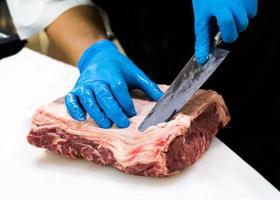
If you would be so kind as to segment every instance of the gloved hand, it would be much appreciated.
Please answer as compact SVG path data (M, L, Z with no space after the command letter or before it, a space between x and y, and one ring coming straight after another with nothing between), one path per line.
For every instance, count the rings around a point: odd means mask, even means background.
M237 39L238 33L243 31L247 28L249 19L253 18L257 12L257 0L192 0L194 13L195 23L195 35L196 39L195 46L195 56L196 60L199 64L203 64L207 61L210 49L210 17L216 17L217 21L221 34L222 40L228 43L232 42Z
M91 118L93 118L98 125L103 128L108 128L112 126L113 121L118 127L123 128L129 125L128 117L136 115L136 111L129 93L129 87L142 89L152 100L158 100L163 94L156 84L149 79L130 59L120 53L112 42L108 40L100 40L87 49L83 54L78 64L78 67L80 71L80 76L73 89L66 95L65 100L66 106L70 115L75 119L79 121L85 120L85 112L88 112Z

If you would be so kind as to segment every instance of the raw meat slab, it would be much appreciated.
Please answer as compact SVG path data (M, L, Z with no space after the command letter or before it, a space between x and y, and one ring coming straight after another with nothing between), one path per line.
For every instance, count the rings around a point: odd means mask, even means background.
M226 125L230 119L227 108L221 96L215 92L210 90L199 90L182 110L173 120L150 127L143 133L138 131L137 127L151 109L155 103L150 101L140 91L136 90L133 93L133 99L138 115L134 117L130 118L131 123L129 127L124 129L120 129L114 126L110 129L103 129L98 127L92 119L88 116L86 122L78 122L73 120L68 114L64 104L64 98L61 98L49 104L38 109L33 116L31 129L27 138L29 143L35 146L43 148L71 158L82 158L100 164L107 165L111 165L124 172L138 175L149 176L167 176L175 174L191 165L200 158L209 146L212 139L218 131ZM160 86L164 91L167 86Z

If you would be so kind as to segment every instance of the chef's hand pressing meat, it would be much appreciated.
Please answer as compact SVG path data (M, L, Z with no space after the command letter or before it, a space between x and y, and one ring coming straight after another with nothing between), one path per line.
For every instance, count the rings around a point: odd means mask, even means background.
M65 101L68 111L73 118L79 121L85 120L85 110L91 116L100 127L105 128L111 127L113 121L119 128L126 128L129 124L128 116L129 117L136 115L136 111L129 93L129 88L138 88L142 90L153 100L158 100L163 93L154 82L153 82L128 58L120 53L112 42L108 40L100 40L87 49L83 54L78 64L78 67L80 71L80 76L73 90L68 93L65 98Z
M210 28L210 17L216 17L223 41L229 43L234 41L238 38L238 33L244 31L247 27L250 19L256 15L257 11L257 0L192 0L194 13L195 23L195 35L196 39L195 46L195 56L196 60L199 64L203 64L207 61L209 53L210 45L210 36L209 32Z

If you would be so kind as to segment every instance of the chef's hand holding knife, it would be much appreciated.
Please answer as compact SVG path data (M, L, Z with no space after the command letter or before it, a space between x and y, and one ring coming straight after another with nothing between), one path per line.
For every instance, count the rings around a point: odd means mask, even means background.
M211 44L210 31L210 19L214 16L217 20L217 24L221 33L222 40L227 43L231 43L237 39L239 33L245 30L249 24L249 20L255 16L257 12L257 6L258 0L192 0L193 6L194 15L195 23L195 55L196 61L200 64L204 64L208 59Z
M100 40L85 50L78 63L78 67L80 72L80 76L72 90L66 95L65 100L66 106L70 115L75 119L79 121L85 120L86 111L94 121L102 128L110 128L114 122L120 128L124 128L130 125L128 118L136 115L136 111L129 93L129 88L138 88L145 92L151 99L157 101L163 94L156 84L152 81L127 57L121 54L113 43L108 40ZM236 40L239 32L244 31L247 27L250 19L256 15L257 11L257 0L192 0L195 20L195 56L196 60L199 64L203 64L207 61L210 50L210 18L216 17L218 26L221 33L222 40L225 42L232 42Z

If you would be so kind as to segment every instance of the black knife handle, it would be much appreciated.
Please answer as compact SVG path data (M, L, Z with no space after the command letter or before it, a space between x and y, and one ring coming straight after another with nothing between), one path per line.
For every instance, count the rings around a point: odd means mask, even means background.
M214 37L214 39L213 46L216 47L222 42L221 36L221 32L219 30L219 33L218 31Z

